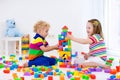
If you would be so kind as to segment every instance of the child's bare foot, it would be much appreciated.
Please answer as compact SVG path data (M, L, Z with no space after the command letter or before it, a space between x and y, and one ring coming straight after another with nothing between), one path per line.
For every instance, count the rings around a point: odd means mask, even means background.
M27 62L23 64L23 68L24 68L28 67L28 63Z
M106 66L105 69L110 69L111 67L110 66Z
M110 66L106 65L102 65L103 69L110 69Z

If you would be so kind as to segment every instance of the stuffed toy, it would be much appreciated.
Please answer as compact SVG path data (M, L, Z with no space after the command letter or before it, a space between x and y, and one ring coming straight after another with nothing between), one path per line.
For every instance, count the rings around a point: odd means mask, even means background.
M6 22L7 28L5 32L5 36L8 37L21 37L22 35L18 30L16 27L15 22L13 19L8 19Z

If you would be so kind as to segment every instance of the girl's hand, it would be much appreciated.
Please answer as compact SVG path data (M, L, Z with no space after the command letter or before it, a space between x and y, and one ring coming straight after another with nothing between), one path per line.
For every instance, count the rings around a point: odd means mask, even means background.
M74 36L68 33L67 34L67 38L72 39L73 37Z
M83 55L84 55L84 59L87 60L89 56L88 55L87 53L83 52L80 53Z

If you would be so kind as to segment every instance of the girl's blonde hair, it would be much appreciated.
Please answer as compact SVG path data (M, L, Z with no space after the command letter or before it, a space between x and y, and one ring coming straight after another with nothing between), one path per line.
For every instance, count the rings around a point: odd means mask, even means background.
M34 26L34 30L33 30L36 34L38 29L43 29L47 27L50 27L49 23L48 23L44 21L38 21Z
M93 33L94 34L100 34L100 35L104 40L103 32L102 31L102 27L100 21L96 19L92 19L87 21L90 22L93 26L93 30L94 28Z

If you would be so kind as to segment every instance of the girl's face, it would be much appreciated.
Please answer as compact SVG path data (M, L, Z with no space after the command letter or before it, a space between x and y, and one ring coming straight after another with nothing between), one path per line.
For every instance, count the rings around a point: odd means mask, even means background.
M49 27L47 27L39 31L39 34L43 37L45 37L43 38L47 37L49 29Z
M86 29L88 36L92 36L93 34L93 24L89 22L88 21L86 28Z

